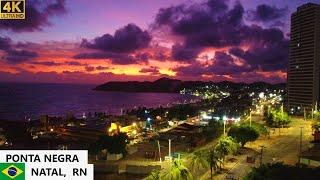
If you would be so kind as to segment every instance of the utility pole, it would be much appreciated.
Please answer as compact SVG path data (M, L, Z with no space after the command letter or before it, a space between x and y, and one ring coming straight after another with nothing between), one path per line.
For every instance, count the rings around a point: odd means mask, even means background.
M281 108L281 112L282 120L283 120L284 113L283 115L284 112L283 105L283 104L282 102Z
M306 121L307 120L306 115L306 110L304 106L304 120Z
M250 126L251 128L252 116L252 112L250 108Z
M162 161L161 156L160 143L158 139L157 143L158 141L158 145L159 157L161 163Z
M261 150L260 151L260 167L262 165L263 155L263 148L265 148L265 146L260 146Z
M169 157L171 161L171 139L169 139Z
M313 122L314 116L313 112L314 114L313 107L311 112L312 120Z
M226 114L227 114L225 110L225 115L223 116L224 126L224 137L226 137L226 122L227 118Z
M318 120L319 116L318 118L318 114L317 103L317 100L315 104L315 108L316 118L315 116L316 120Z
M300 159L302 158L300 158L302 151L302 131L303 127L300 127L300 141L299 154L298 159L299 157L298 164L300 164Z
M223 119L224 125L224 136L226 136L226 121L227 120Z

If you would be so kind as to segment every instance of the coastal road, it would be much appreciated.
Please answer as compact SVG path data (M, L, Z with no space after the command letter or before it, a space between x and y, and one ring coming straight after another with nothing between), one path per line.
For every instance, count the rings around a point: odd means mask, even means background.
M298 161L298 157L300 149L300 138L301 126L302 128L302 151L307 150L313 137L312 135L311 122L309 121L305 121L301 118L293 118L292 120L291 127L287 128L281 128L280 133L279 133L278 129L270 135L270 138L260 138L254 142L246 144L247 149L244 151L243 155L239 155L235 157L238 160L235 162L227 162L224 167L229 170L227 174L220 174L215 176L214 179L220 180L227 179L242 179L246 174L250 172L252 167L258 167L260 163L260 156L261 146L264 146L262 155L262 163L270 163L276 161L283 162L287 164L295 165ZM256 162L252 164L246 162L247 155L256 157ZM210 179L210 175L209 171L200 178L204 180Z
M301 126L302 128L302 151L303 151L309 148L310 144L309 142L312 140L312 136L311 121L305 121L301 118L293 118L292 120L291 127L287 128L281 128L280 133L277 129L274 134L271 135L270 139L266 138L264 139L260 139L254 142L247 145L247 147L259 153L256 157L256 162L255 166L259 166L260 162L260 156L261 146L263 146L262 163L270 163L274 161L285 162L283 163L294 165L298 162L298 157L300 149L300 138ZM229 172L234 175L234 177L240 179L246 175L251 169L251 165L246 162L246 156L239 158L239 161Z

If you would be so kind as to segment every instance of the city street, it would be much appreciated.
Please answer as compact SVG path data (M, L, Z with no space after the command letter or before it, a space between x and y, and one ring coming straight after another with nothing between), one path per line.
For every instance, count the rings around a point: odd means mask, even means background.
M291 127L287 128L280 128L280 135L278 129L270 133L270 139L263 137L254 142L248 143L246 146L245 154L235 157L238 161L231 163L225 163L225 169L228 169L228 174L222 174L218 175L213 179L240 179L246 175L250 171L252 166L259 166L260 162L260 154L261 146L264 146L263 151L263 157L262 159L263 163L270 163L274 161L282 162L293 165L298 162L298 158L300 143L300 127L302 127L302 151L303 151L309 148L312 138L311 121L305 121L301 118L293 118L292 120ZM249 154L249 156L255 155L256 159L255 164L251 164L246 162L246 158ZM200 179L210 179L210 170Z

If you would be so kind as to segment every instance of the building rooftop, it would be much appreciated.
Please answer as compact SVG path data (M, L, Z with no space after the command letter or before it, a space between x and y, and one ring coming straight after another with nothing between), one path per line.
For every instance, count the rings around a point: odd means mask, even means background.
M304 4L298 7L297 10L298 11L308 8L313 7L319 7L320 9L320 4L311 3L307 3L305 4Z

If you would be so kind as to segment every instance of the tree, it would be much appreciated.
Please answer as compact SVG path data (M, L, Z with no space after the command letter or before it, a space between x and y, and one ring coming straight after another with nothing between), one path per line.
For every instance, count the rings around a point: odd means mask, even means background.
M274 114L270 113L263 119L266 121L266 125L270 127L273 127L273 123L274 123L273 119L273 115Z
M219 159L218 153L214 150L216 149L214 149L213 148L209 150L208 155L208 160L210 168L210 176L212 180L213 169L215 171L217 171L215 170L219 167L217 166L223 162Z
M210 122L209 120L209 125L205 127L204 131L203 132L203 133L207 140L210 140L219 136L223 133L223 123L220 121L211 120Z
M289 125L291 121L288 114L285 112L278 109L277 110L273 110L266 119L266 122L268 126L272 127L276 127L278 128Z
M189 160L192 171L196 172L200 170L202 168L207 168L209 167L208 158L207 159L208 155L207 150L200 150L193 152L187 159Z
M261 135L265 135L265 136L269 134L269 131L267 127L263 124L262 124L255 122L251 122L251 127L255 128L259 133ZM245 123L240 124L243 125L249 125L250 127L250 123L249 122L245 122Z
M272 164L264 164L259 167L255 168L253 168L251 172L243 179L246 180L265 180L270 179L274 180L293 179L300 179L315 180L319 179L320 175L320 169L318 168L313 168L294 166L286 165L282 163L276 163Z
M193 177L191 173L188 168L183 165L181 161L182 160L174 160L171 165L171 167L167 169L167 171L164 176L163 179L178 180L193 180Z
M170 108L169 108L167 117L170 119L176 118L180 120L185 120L189 117L187 116L194 116L198 114L198 110L197 107L193 106L189 104L182 104L174 106Z
M241 125L239 126L232 126L229 131L228 134L229 136L233 137L236 141L240 143L243 148L245 144L250 141L255 141L259 136L259 132L254 128L248 125Z
M109 153L116 154L123 153L121 154L126 155L126 144L128 143L128 139L127 135L123 133L119 133L119 134L113 136L105 135L100 137L97 141L93 143L89 146L89 150L92 154L96 154L100 152L101 150L106 149L107 149Z
M17 123L14 127L13 129L12 126L5 126L4 129L5 129L4 134L7 140L8 141L14 144L17 143L19 143L28 144L33 142L33 139L30 132L28 131L29 129L27 124L21 123Z
M228 136L227 137L223 137L219 139L217 144L216 145L214 149L216 151L219 158L222 162L223 163L226 155L236 152L238 148L238 143L236 143L234 139L232 137ZM220 167L221 169L221 166Z
M126 150L126 146L128 142L128 136L124 133L120 133L117 135L111 136L111 138L107 145L106 149L111 153L114 154L123 153L121 154L126 155L127 151Z
M90 155L94 155L95 156L95 160L98 160L98 154L101 152L102 148L100 143L99 145L96 141L95 143L90 144L88 148L89 153Z
M210 168L211 176L211 180L212 178L213 171L214 171L219 167L219 163L222 163L220 159L219 158L218 153L213 149L215 148L209 148L211 149L201 150L197 151L193 153L192 154L189 159L191 166L191 167L195 172L199 171L201 167L204 168Z

